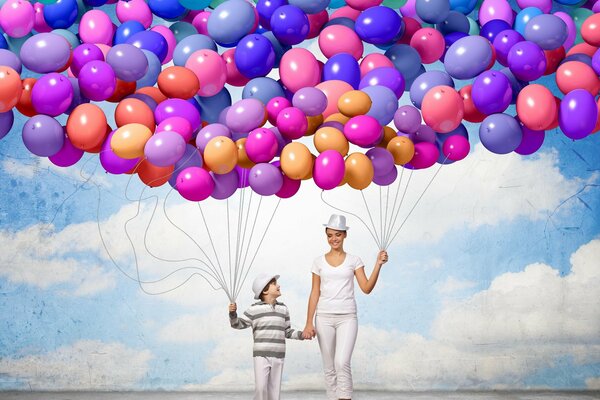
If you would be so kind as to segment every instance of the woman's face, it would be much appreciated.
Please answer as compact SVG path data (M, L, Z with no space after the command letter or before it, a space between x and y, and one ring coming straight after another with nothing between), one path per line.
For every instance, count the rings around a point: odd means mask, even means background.
M344 240L346 237L346 232L328 228L326 229L326 233L327 239L329 244L333 250L338 250L343 248L343 244Z

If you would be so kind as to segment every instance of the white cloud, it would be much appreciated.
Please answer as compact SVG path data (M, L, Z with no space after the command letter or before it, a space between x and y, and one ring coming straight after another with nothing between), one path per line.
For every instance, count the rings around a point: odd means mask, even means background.
M137 384L147 373L149 361L153 358L152 353L148 350L137 350L129 348L120 343L106 343L89 340L81 340L69 346L61 347L52 352L36 355L31 355L20 358L0 358L0 372L21 381L29 390L62 390L76 388L80 390L110 390L129 389Z
M467 280L463 280L457 279L451 276L444 281L444 282L439 285L437 289L440 294L446 295L450 295L460 291L474 287L477 283L472 281Z

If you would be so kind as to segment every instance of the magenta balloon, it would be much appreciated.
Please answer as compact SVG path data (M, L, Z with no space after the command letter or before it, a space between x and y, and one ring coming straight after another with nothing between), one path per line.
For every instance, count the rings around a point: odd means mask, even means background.
M193 132L195 132L201 127L201 119L200 114L196 107L186 100L175 98L162 101L156 108L154 112L155 120L158 125L168 118L173 117L181 117L187 120L191 124Z
M373 117L366 115L359 115L348 120L344 127L344 134L348 140L352 143L365 148L371 147L380 141L383 136L383 129L377 120Z
M248 98L240 100L233 104L227 112L225 119L227 126L234 132L248 132L261 126L264 124L266 116L265 106L261 101L253 98Z
M330 190L338 186L343 181L345 169L344 159L340 153L335 150L327 150L323 152L316 158L313 171L313 179L317 186L324 190Z
M415 107L411 105L405 105L398 108L394 116L394 124L399 131L406 133L414 133L418 130L421 125L422 120L420 111Z
M598 113L598 108L593 95L585 89L575 89L565 95L560 104L559 115L559 124L561 129L566 136L574 140L582 139L589 135L593 130L596 124Z
M230 197L234 194L238 187L239 175L237 170L234 169L228 173L224 174L216 174L212 172L210 174L214 182L214 188L211 194L211 197L220 200L226 199Z
M263 196L268 196L273 195L281 189L283 184L283 177L280 169L274 165L267 163L259 163L251 168L249 176L249 183L253 191Z
M275 195L281 198L289 198L295 195L298 191L301 185L301 180L295 180L283 175L283 183L281 189Z
M49 157L49 160L55 165L61 167L67 167L71 166L75 164L83 157L84 151L74 147L65 135L63 146L59 152Z
M520 145L514 150L517 154L524 155L529 155L534 153L541 148L545 138L545 131L532 130L523 125L521 125L523 136Z
M40 114L44 114L55 117L67 111L72 102L74 93L72 84L66 76L56 73L49 73L39 78L33 87L31 94L31 101L36 111Z
M95 101L104 101L111 97L115 90L116 86L116 77L114 72L108 63L96 60L86 63L81 69L78 76L78 80L81 92L86 98Z
M231 132L227 126L218 123L215 123L204 126L198 133L195 140L196 146L201 152L204 152L205 148L209 141L215 137L220 136L224 136L229 138L233 138Z
M181 196L188 200L197 202L204 200L210 196L214 189L215 185L213 179L207 171L200 167L189 167L180 172L177 178L177 182L176 187Z
M186 143L182 136L172 131L157 132L145 143L144 153L149 162L156 166L163 167L174 165L184 155L186 148Z
M374 171L374 176L381 177L389 174L392 169L394 169L394 158L390 152L383 148L379 147L374 147L366 152L366 156L370 159L373 165Z
M112 150L110 146L110 143L115 131L112 131L103 142L99 156L100 162L102 166L108 173L115 174L123 174L132 170L138 164L140 160L139 158L129 159L125 159L117 156Z
M308 120L303 112L299 108L293 107L288 107L279 113L276 121L277 127L282 135L288 139L293 140L301 138L307 132L308 126Z
M415 144L415 153L413 157L410 162L410 165L416 169L423 169L428 168L435 164L439 156L439 151L436 145L432 143L428 142L421 142Z
M271 99L267 104L266 108L268 115L268 121L275 126L278 114L284 109L292 106L292 102L284 97L278 96Z
M442 149L444 156L453 161L458 161L463 159L469 154L470 148L470 144L467 138L461 135L454 135L445 139Z
M156 128L156 132L168 131L172 131L182 136L185 141L187 142L191 140L193 135L192 127L188 120L181 117L171 117L162 121Z
M271 161L276 154L279 147L277 138L273 132L266 128L257 128L249 133L245 145L247 155L250 160L255 163L262 163Z

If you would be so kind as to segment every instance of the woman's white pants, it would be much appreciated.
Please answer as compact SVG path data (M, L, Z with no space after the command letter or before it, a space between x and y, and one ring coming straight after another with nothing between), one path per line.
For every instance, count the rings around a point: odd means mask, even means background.
M317 337L321 352L328 398L331 400L338 399L350 399L352 396L353 388L351 368L351 359L356 340L358 329L357 314L317 314L316 319L316 325Z
M260 357L253 357L255 378L255 391L254 400L280 400L280 391L284 362L284 358L266 357Z

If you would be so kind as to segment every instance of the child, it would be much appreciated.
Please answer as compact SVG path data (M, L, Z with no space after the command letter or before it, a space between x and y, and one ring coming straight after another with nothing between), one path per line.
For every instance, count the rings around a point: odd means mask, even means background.
M250 306L244 313L245 318L236 316L237 305L233 303L229 305L229 314L231 327L237 329L252 327L254 340L253 353L255 380L255 393L254 400L280 400L280 389L285 353L285 338L303 340L302 331L291 329L289 313L287 307L276 300L281 295L280 287L277 283L278 275L261 274L253 282L252 289L255 294L254 298L260 301Z

